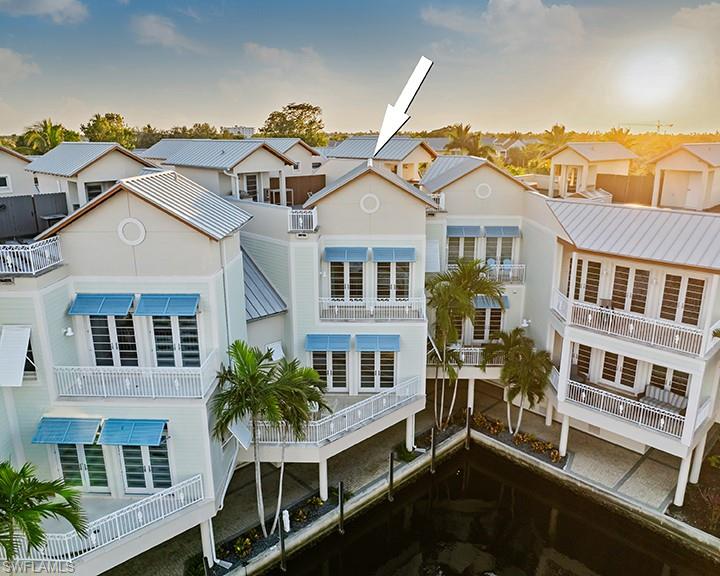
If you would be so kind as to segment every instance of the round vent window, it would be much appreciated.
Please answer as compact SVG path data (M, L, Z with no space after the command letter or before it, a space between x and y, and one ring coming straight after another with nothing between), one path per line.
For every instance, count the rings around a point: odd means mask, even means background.
M380 201L378 197L374 194L367 194L362 197L360 201L361 208L366 214L371 214L377 211L380 207Z
M134 218L126 218L119 223L117 229L118 235L122 242L130 246L136 246L140 244L144 241L146 235L146 231L142 223L138 220Z
M482 200L486 199L490 197L492 193L492 188L489 184L485 183L479 183L476 187L474 192L477 198Z

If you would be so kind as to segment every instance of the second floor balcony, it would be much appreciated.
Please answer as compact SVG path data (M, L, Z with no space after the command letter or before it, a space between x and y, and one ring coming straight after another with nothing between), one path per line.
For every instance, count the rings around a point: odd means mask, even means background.
M339 299L328 297L320 297L319 302L319 315L321 320L340 321L414 321L425 319L425 297L414 297L398 300L370 298L359 298Z
M0 276L36 276L62 263L62 257L59 242L57 236L29 244L0 244Z
M299 209L291 209L288 213L288 232L297 233L302 233L313 232L317 230L319 225L318 221L317 208L307 210Z

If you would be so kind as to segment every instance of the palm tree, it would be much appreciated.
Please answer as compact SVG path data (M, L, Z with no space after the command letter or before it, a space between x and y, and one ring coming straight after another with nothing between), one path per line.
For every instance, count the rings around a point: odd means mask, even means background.
M462 366L462 360L457 349L461 334L457 334L456 321L460 319L473 318L475 311L474 300L477 295L485 296L496 302L499 306L503 305L503 290L502 283L491 278L487 266L478 260L460 259L456 266L446 272L435 275L427 282L428 305L435 310L434 334L441 356L436 364L435 387L435 403L436 425L440 428L445 428L450 422L456 400L458 383L457 372ZM449 379L453 392L446 420L443 423L445 392L445 375ZM439 412L437 406L438 397L437 393L438 373L441 367L443 371Z
M472 129L470 125L463 125L462 122L451 126L447 133L449 140L448 144L446 146L447 149L458 149L467 154L471 154L477 147L477 139L476 135L472 134Z
M613 127L603 135L603 140L616 142L630 149L634 144L636 140L635 136L633 136L628 128L617 128Z
M570 140L570 136L564 125L554 124L550 130L545 130L541 137L541 142L544 149L547 153L564 145Z
M301 367L297 361L275 363L272 359L272 351L263 351L242 341L235 341L228 348L230 367L221 367L218 373L219 389L212 403L212 409L215 419L213 434L219 439L234 422L250 419L251 425L252 441L255 466L255 476L258 517L264 536L268 535L266 526L257 435L259 423L264 421L279 429L284 439L291 431L299 440L304 437L306 425L311 418L311 403L317 405L319 409L329 409L323 397L325 385L314 370ZM280 482L282 482L284 470L284 447L283 449ZM277 524L278 509L273 527ZM280 487L279 503L283 494Z
M0 462L0 545L4 550L7 559L12 560L20 553L19 544L23 536L27 540L28 550L41 548L45 544L46 535L42 525L43 518L65 518L77 533L85 537L87 524L80 507L79 493L74 488L67 486L63 480L43 481L36 478L34 465L25 463L18 471L8 461Z
M23 136L26 146L29 147L31 152L37 154L43 154L50 150L65 140L65 128L60 124L54 124L50 118L47 118L34 124L27 129Z

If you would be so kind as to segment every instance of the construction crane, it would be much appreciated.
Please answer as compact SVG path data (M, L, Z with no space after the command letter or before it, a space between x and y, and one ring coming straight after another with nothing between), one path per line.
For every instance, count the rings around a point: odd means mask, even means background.
M663 123L659 120L653 123L630 123L620 124L621 127L634 127L632 126L654 127L659 134L662 129L667 129L672 128L674 124L670 123Z

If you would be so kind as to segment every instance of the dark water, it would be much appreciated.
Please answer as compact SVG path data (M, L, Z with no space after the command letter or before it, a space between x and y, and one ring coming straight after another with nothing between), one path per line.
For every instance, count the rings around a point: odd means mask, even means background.
M463 451L441 465L434 476L424 476L397 494L393 503L383 502L347 524L345 536L335 534L289 558L287 573L293 575L352 576L626 576L720 576L720 567L692 554L679 544L661 537L626 518L613 513L476 446L469 452ZM283 574L277 568L272 575Z

